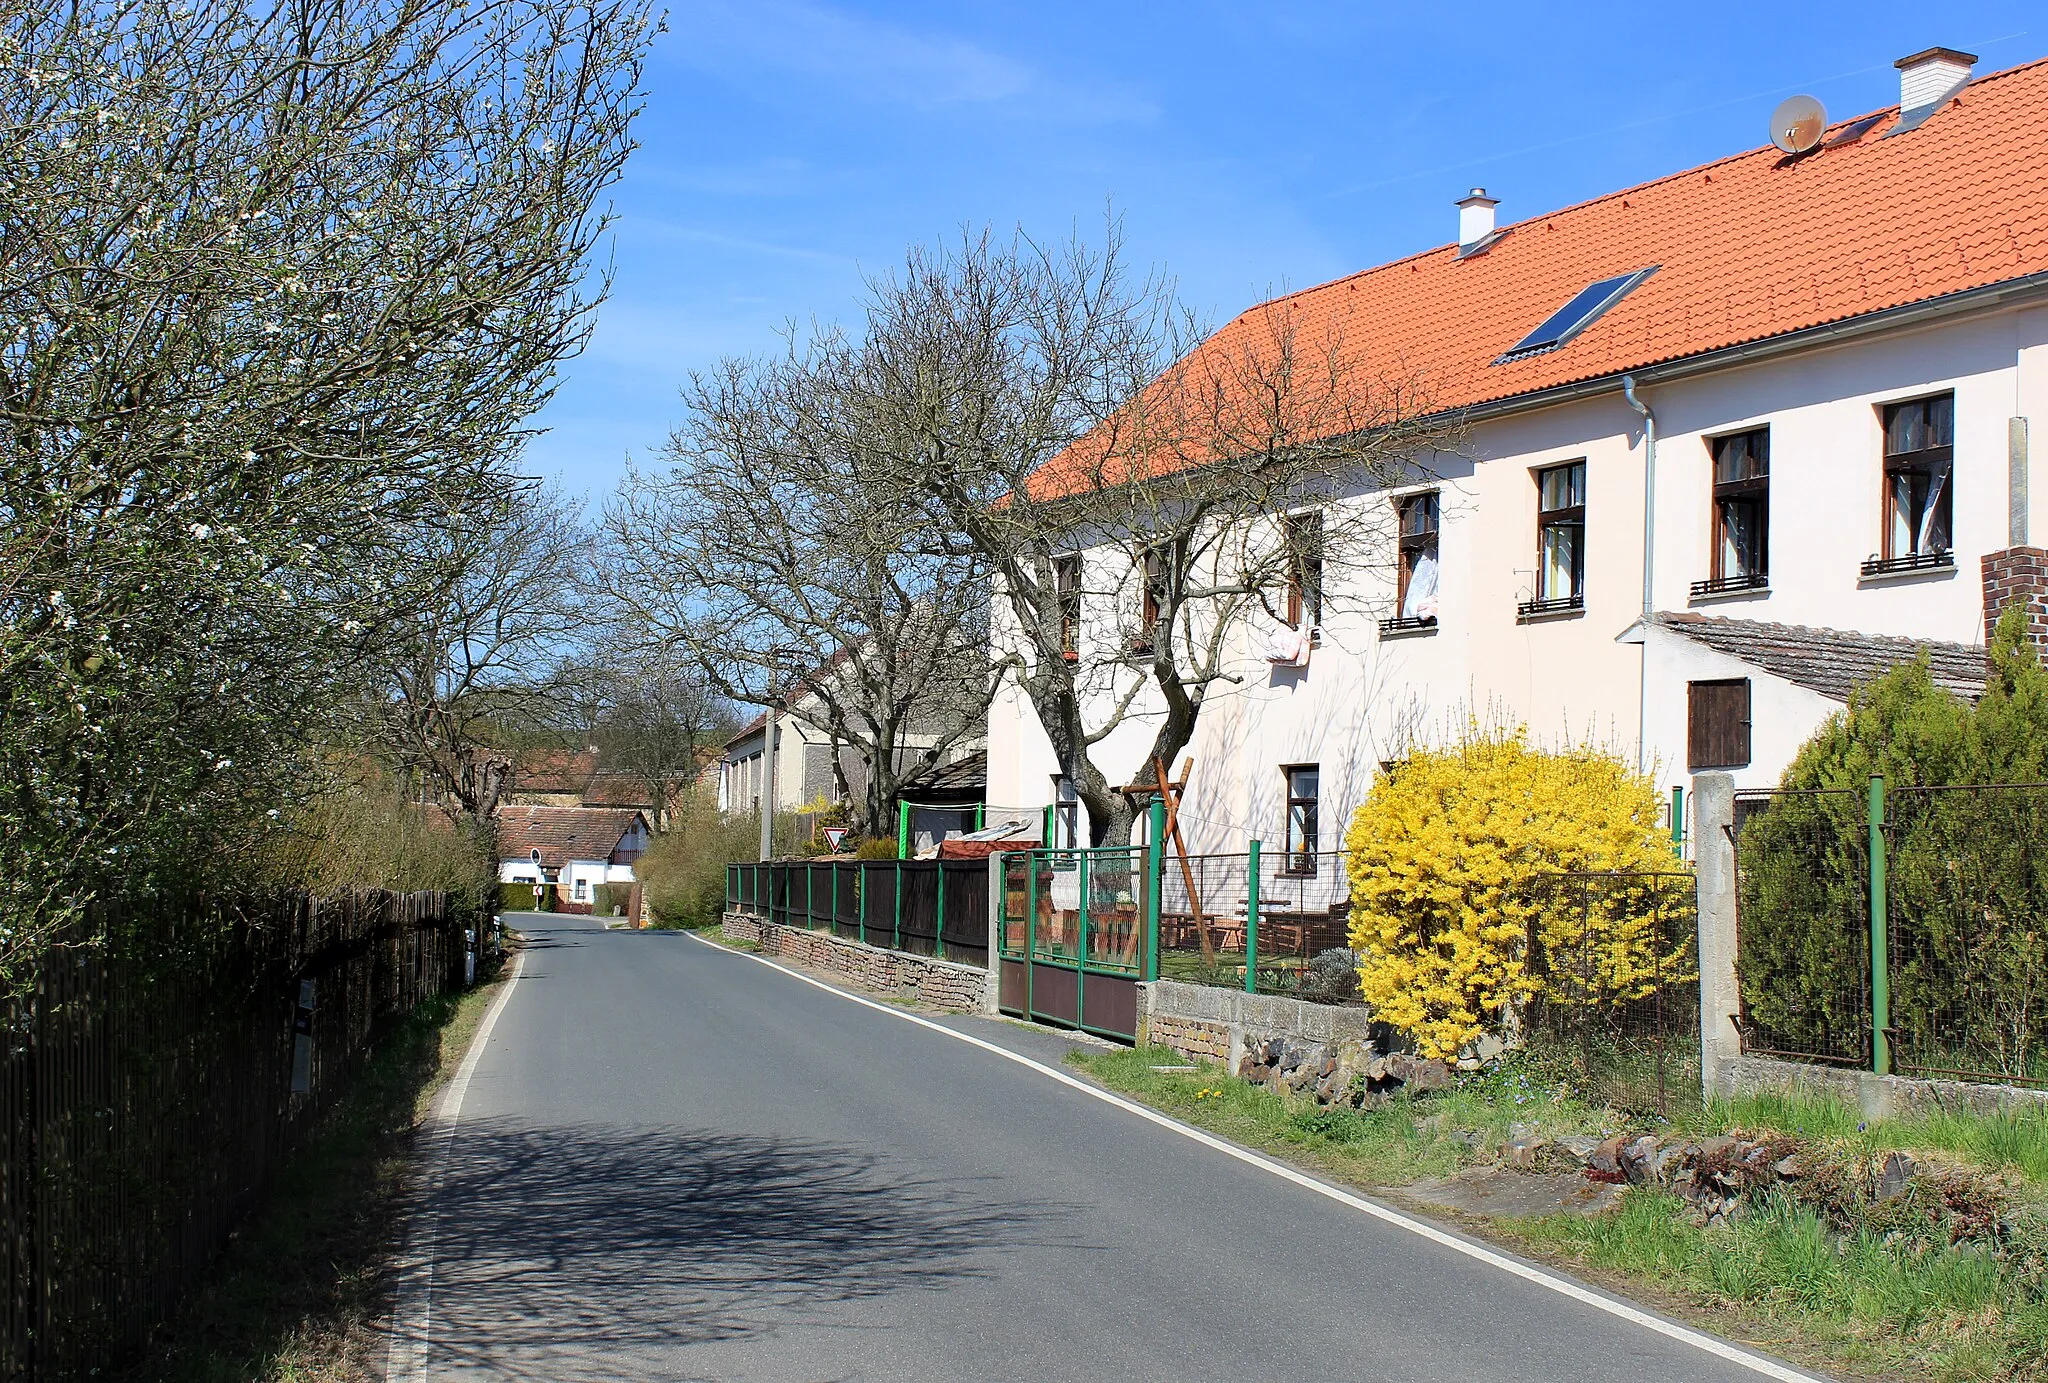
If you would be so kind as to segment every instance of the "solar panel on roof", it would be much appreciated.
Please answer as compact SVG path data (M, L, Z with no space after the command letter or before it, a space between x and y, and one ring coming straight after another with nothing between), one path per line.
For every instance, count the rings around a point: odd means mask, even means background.
M1654 266L1598 281L1583 289L1497 360L1495 364L1506 363L1559 347L1587 326L1661 266Z

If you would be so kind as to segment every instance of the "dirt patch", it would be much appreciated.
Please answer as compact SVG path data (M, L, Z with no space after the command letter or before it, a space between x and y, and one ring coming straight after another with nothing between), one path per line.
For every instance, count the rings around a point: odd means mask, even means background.
M1424 1205L1486 1217L1538 1217L1563 1213L1591 1218L1618 1206L1626 1186L1589 1181L1582 1175L1526 1173L1481 1165L1449 1177L1421 1181L1398 1188L1399 1196Z

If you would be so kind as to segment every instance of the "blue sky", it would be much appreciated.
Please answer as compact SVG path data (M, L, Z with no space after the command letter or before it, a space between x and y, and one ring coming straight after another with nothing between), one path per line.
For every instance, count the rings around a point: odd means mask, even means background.
M681 414L677 388L692 369L773 349L782 324L853 317L864 274L887 273L908 245L985 223L1046 236L1099 231L1108 205L1122 218L1132 260L1174 274L1184 297L1217 323L1257 301L1453 239L1456 198L1477 183L1501 200L1502 221L1520 219L1762 143L1771 106L1794 91L1814 93L1836 119L1897 101L1896 58L1937 43L1978 53L1980 74L2048 55L2048 15L2035 0L1669 4L1450 3L1407 6L1299 2L864 4L795 0L677 0L650 62L638 150L615 194L614 286L588 352L570 365L527 464L598 506L617 484L628 454L650 463Z

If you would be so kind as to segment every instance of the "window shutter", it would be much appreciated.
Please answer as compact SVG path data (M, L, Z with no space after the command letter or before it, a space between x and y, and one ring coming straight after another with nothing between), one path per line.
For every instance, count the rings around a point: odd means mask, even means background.
M1690 682L1689 686L1689 722L1688 765L1692 771L1747 767L1751 760L1751 682L1747 679Z

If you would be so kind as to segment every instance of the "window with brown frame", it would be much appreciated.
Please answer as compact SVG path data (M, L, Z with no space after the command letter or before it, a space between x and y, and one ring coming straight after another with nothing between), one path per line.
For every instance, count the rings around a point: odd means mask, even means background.
M1398 582L1395 626L1403 628L1424 627L1436 623L1439 576L1439 497L1435 491L1405 497L1398 502Z
M1291 875L1312 876L1316 874L1319 824L1319 765L1289 765L1283 768L1287 792L1285 831L1285 872Z
M1066 661L1078 661L1082 603L1082 559L1079 554L1054 558L1054 573L1059 612L1061 645Z
M1864 575L1952 565L1952 498L1954 418L1954 394L1944 394L1888 405L1884 409L1883 533L1880 555L1864 563Z
M1693 596L1764 587L1768 582L1769 428L1760 428L1709 440L1713 461L1713 548L1709 580L1693 584Z
M1534 472L1539 492L1537 574L1535 598L1517 607L1520 618L1583 609L1584 545L1586 485L1586 463L1582 460Z
M1289 560L1288 578L1287 621L1290 627L1317 626L1321 623L1323 604L1323 518L1319 513L1287 515L1281 523Z
M1153 651L1162 612L1169 610L1173 575L1170 559L1173 555L1171 545L1162 543L1147 548L1142 555L1143 578L1141 592L1139 629L1130 649L1134 653L1144 654Z
M1752 691L1749 679L1693 681L1688 684L1688 768L1693 771L1747 767L1751 761Z

